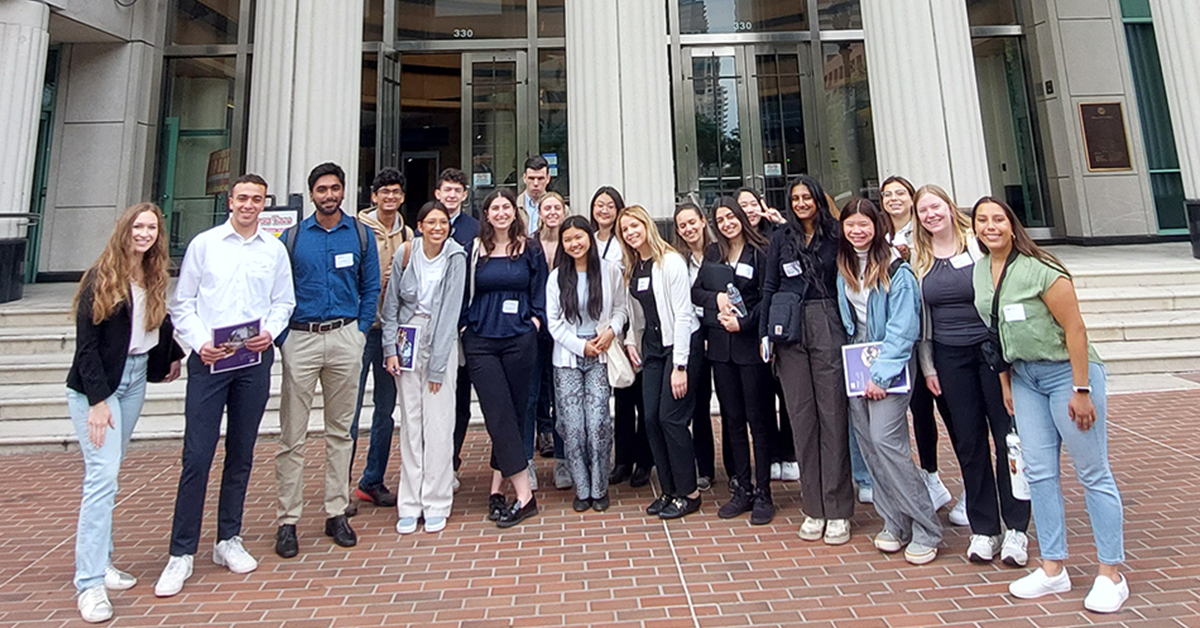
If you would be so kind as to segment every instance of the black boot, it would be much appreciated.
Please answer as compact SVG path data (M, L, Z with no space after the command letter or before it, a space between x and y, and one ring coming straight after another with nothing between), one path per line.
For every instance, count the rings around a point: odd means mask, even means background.
M718 514L719 518L728 519L736 517L750 510L754 503L754 495L748 490L739 484L734 490L732 498L718 510Z
M771 522L775 513L775 509L772 499L770 489L761 487L755 490L751 515L751 523L754 525L765 525Z

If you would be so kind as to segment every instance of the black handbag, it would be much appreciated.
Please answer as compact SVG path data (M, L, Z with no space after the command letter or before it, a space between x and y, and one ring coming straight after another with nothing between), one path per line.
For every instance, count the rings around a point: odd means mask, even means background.
M778 292L773 295L768 312L768 338L774 343L786 345L799 344L802 340L803 322L802 302L799 295L791 292Z
M987 337L980 348L985 360L994 373L1004 373L1010 370L1011 364L1004 359L1003 350L998 330L998 305L1000 301L1000 293L1002 285L1008 270L1018 254L1015 248L1010 252L1003 268L995 289L993 296L991 314L987 332Z

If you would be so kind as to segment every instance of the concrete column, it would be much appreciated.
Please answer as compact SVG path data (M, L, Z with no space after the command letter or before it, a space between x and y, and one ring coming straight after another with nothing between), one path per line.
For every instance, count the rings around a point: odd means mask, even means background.
M1151 7L1173 127L1186 198L1193 200L1200 199L1200 117L1196 115L1200 110L1200 44L1195 31L1200 22L1200 4L1193 0L1150 0Z
M661 4L642 0L568 0L566 4L567 82L570 111L569 139L571 150L573 195L579 212L587 212L586 203L600 185L612 185L620 189L627 203L644 205L655 217L667 218L673 214L674 166L666 13Z
M29 212L33 170L37 149L38 130L49 39L48 30L49 8L43 3L30 0L0 0L0 87L0 136L0 195L0 213ZM0 219L0 238L23 237L25 231L20 220Z
M862 13L878 167L880 180L898 173L918 185L934 183L945 187L960 205L968 205L990 192L988 165L965 2L958 0L862 0Z
M318 163L334 161L346 171L346 196L343 209L352 214L356 205L360 128L363 8L361 3L312 0L275 0L257 4L254 60L248 135L247 170L263 175L281 204L291 192L307 195L307 174ZM306 203L306 214L314 209Z

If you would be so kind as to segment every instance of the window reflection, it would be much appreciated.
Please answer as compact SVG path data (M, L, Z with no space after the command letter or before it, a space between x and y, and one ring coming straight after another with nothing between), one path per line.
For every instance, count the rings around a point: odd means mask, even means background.
M236 44L238 36L238 23L241 7L241 0L177 0L171 32L171 43L178 45L205 45Z
M679 0L681 34L792 31L808 29L807 0Z
M862 29L861 0L818 0L818 9L819 26L821 30L835 30Z
M537 19L538 23L537 36L542 37L565 37L565 0L538 0L538 8Z
M825 143L830 171L824 185L839 204L853 196L877 197L878 179L864 43L859 42L823 43L824 100L827 138Z
M542 155L554 155L550 168L552 180L549 188L569 198L570 183L570 172L568 156L568 125L566 66L565 49L541 50L539 56L539 150Z
M494 38L527 38L528 30L526 20L526 0L397 0L397 39L404 40L468 39Z
M968 20L971 26L1014 25L1018 24L1017 13L1014 0L967 0Z

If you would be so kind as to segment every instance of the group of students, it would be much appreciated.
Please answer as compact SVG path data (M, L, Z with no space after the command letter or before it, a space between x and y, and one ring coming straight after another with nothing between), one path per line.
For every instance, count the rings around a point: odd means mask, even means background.
M850 541L855 498L872 503L884 522L873 546L919 565L935 560L943 535L937 511L950 499L920 445L923 470L912 461L907 415L922 391L938 405L964 477L958 521L971 526L968 560L1025 566L1031 509L1036 522L1043 566L1009 586L1014 597L1029 598L1070 590L1058 456L1066 445L1085 491L1101 569L1084 604L1096 612L1115 612L1126 598L1120 497L1107 460L1105 370L1089 345L1069 272L1053 255L1035 246L1005 202L985 196L967 216L943 189L891 177L879 191L885 207L855 197L838 210L817 180L803 175L789 184L789 210L776 211L752 188L718 199L711 211L686 203L674 211L674 245L665 241L650 213L607 186L593 193L587 215L571 215L561 195L545 191L544 162L526 163L526 195L498 189L482 200L479 220L464 211L467 179L457 168L444 171L412 230L403 223L403 176L385 169L372 186L375 207L354 219L339 210L344 174L333 164L318 166L308 180L316 213L278 239L258 227L267 184L255 175L242 176L231 187L229 220L192 241L169 306L164 216L151 204L134 205L119 218L105 252L85 274L76 299L78 342L66 393L86 466L75 556L78 606L85 621L104 621L113 615L106 591L130 588L137 580L112 566L112 513L120 467L148 382L178 378L184 353L173 337L190 346L183 463L168 562L154 592L175 595L193 570L208 475L224 411L229 415L214 562L242 574L258 567L240 541L242 510L258 427L267 399L274 345L285 361L281 444L275 467L280 499L276 553L296 556L303 444L316 379L325 393L326 534L341 546L355 545L347 483L367 373L375 375L375 409L367 467L355 491L363 501L398 507L398 533L440 532L451 513L472 384L491 440L489 519L506 529L538 514L533 458L536 404L547 372L558 460L575 492L574 511L609 509L611 484L644 485L655 469L660 492L644 511L665 520L696 513L714 476L709 398L715 385L730 497L717 516L767 524L775 514L770 485L790 463L802 489L800 539L836 545ZM262 357L255 366L219 372L210 367L235 349L213 344L213 329L250 320L260 323L243 348ZM849 397L843 371L843 345L878 343L863 394ZM1005 441L1019 427L1032 500L1014 497ZM397 397L401 406L399 495L383 487Z

